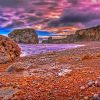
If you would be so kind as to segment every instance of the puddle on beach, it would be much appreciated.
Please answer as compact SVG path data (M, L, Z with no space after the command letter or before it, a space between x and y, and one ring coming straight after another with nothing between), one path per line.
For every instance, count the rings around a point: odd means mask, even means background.
M21 48L22 52L21 56L28 56L34 54L38 54L50 52L55 51L63 51L64 50L76 48L84 46L85 45L73 44L19 44L19 45Z

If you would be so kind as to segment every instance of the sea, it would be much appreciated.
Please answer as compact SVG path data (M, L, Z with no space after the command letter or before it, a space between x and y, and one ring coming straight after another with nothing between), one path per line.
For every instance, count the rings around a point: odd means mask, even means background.
M40 43L38 44L18 44L21 49L21 56L28 56L33 55L46 53L56 51L62 51L70 49L78 48L83 46L85 45L75 44L41 44L41 41L46 38L43 38L43 37L56 36L55 34L47 32L42 31L38 31L38 34L40 38L38 39L40 39ZM6 34L2 34L0 35L8 36L7 32Z

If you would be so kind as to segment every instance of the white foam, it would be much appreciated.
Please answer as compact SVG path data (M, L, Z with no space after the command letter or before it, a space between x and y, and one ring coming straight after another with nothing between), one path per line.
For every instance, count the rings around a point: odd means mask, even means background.
M22 52L21 56L25 56L35 54L45 53L55 51L63 51L64 50L76 48L84 46L85 45L71 44L19 44L19 45L21 48Z

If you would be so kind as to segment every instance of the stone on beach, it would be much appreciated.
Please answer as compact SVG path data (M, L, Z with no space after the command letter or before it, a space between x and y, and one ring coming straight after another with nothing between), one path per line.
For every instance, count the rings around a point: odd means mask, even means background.
M33 65L32 64L27 62L17 62L12 64L5 70L8 72L12 72L10 73L15 72L20 72L29 68Z
M13 96L15 94L20 91L17 89L15 89L11 87L2 87L4 88L0 88L0 98L3 98L1 99L0 100L10 100Z
M91 80L89 80L88 85L90 87L94 85L95 83L95 81Z
M21 53L21 51L19 47L14 41L9 38L5 36L0 35L0 64L5 63L9 61L11 61L17 57L19 57Z
M62 69L58 74L58 76L65 76L67 74L71 73L73 71L70 69Z

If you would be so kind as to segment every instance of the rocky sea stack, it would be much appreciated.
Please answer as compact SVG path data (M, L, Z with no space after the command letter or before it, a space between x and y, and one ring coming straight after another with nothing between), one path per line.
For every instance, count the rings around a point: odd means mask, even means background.
M30 28L27 28L23 29L16 29L9 34L8 36L14 40L15 42L20 43L24 43L28 44L32 43L33 44L37 44L39 41L38 36L35 30Z
M0 64L1 64L11 61L17 57L19 57L21 53L21 51L18 45L11 39L5 36L0 35Z

